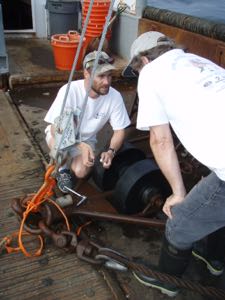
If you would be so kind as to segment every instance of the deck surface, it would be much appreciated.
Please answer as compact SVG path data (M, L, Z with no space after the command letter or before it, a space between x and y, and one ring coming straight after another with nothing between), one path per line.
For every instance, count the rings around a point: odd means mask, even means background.
M118 299L112 292L101 274L90 265L77 259L76 255L67 253L54 247L50 243L42 256L34 258L27 258L21 253L5 254L1 256L0 273L0 299L4 300L23 299L83 299L94 299L105 300ZM26 133L25 128L18 115L13 105L3 92L0 92L0 128L1 152L0 161L1 166L0 173L0 239L19 230L19 223L10 206L11 200L25 194L35 192L40 186L43 180L44 168L37 151ZM38 243L34 245L38 248Z
M6 41L7 52L9 57L9 67L10 73L9 84L10 88L14 88L21 85L40 84L49 83L64 82L68 81L70 74L70 70L61 70L57 69L54 60L54 54L53 49L51 45L50 40L45 39L13 38L9 37ZM113 56L117 70L115 70L115 76L117 79L121 77L121 73L123 69L126 65L127 61L115 55ZM82 69L74 72L73 78L80 78L84 75Z

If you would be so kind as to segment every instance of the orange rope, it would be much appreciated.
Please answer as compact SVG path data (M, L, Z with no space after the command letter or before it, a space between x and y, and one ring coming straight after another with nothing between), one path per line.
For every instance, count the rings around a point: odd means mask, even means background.
M16 232L14 233L9 237L5 237L7 240L5 246L6 251L7 249L7 253L13 253L18 252L22 249L21 248L20 246L16 247L12 247L8 245L12 242L13 237L17 236L19 234ZM40 247L33 255L33 256L37 256L41 255L41 251L42 253L44 242L43 244L43 239L39 234L38 236L40 243ZM23 235L30 235L29 233L25 232L23 232ZM29 256L32 256L29 254L28 252Z
M34 196L31 201L32 202L37 205L44 199L42 198L51 197L53 194L53 188L55 187L56 183L56 182L55 178L52 178L51 175L55 168L55 166L54 165L50 165L47 170L45 174L45 178L44 182L38 191Z
M32 255L29 253L28 253L23 244L22 237L22 236L26 234L25 232L24 234L23 228L26 220L30 212L33 211L34 206L36 209L37 207L37 205L32 202L29 202L26 209L23 214L23 218L22 218L18 235L18 241L19 249L23 252L25 256L29 257L36 256L40 256L42 252L43 248L43 239L40 235L38 236L41 242L41 246L39 250ZM45 200L41 202L40 201L39 206L42 202L46 201Z
M78 229L76 231L77 236L79 236L81 232L82 229L92 223L92 221L89 221L84 224L78 227Z
M60 211L64 218L68 231L70 231L70 225L68 219L63 211L59 205L55 202L49 198L47 200L56 206L59 211Z
M18 233L14 233L11 237L4 237L3 242L8 253L16 252L21 250L24 254L24 255L28 257L41 255L43 248L43 239L41 235L37 235L40 241L40 248L32 255L27 251L23 244L22 236L31 234L24 232L23 228L26 220L28 216L31 212L37 212L38 208L43 202L48 201L57 207L57 208L63 216L67 227L68 231L70 231L70 225L68 219L63 211L60 206L51 199L49 197L53 195L53 189L56 185L56 181L51 175L55 168L55 165L50 165L47 170L45 174L45 180L40 188L37 193L30 195L32 199L28 199L25 204L27 209L23 213L23 217L21 221L20 228ZM18 247L14 248L9 246L12 240L15 235L18 235Z
M24 235L23 227L28 216L32 211L37 211L37 210L40 205L41 204L47 200L50 201L56 205L56 206L64 216L68 230L69 230L69 223L65 215L59 206L54 203L49 197L53 195L53 188L54 188L56 184L56 180L55 179L51 177L52 172L54 171L55 167L54 165L50 165L47 170L45 174L45 178L44 182L36 194L32 197L30 201L28 199L27 201L27 205L26 209L23 214L23 218L22 218L18 235L18 245L19 245L18 249L19 249L23 252L25 256L29 257L34 256L40 256L43 248L43 239L39 234L39 238L41 242L41 246L39 250L36 251L34 255L32 255L28 253L23 244L22 236Z
M23 213L23 217L21 221L20 227L18 235L18 243L19 247L18 248L23 252L25 256L29 257L34 256L40 256L43 248L43 239L40 235L39 238L41 242L41 246L39 250L37 250L33 256L29 253L28 253L23 244L22 237L24 234L23 228L26 220L31 211L37 211L37 210L41 203L42 203L47 200L47 197L49 197L54 194L53 193L53 189L56 184L56 180L55 179L51 177L52 172L54 171L55 167L54 165L50 165L47 169L46 173L45 174L45 178L44 182L40 188L37 193L35 193L33 197L32 195L31 201L27 200L26 204L27 204L26 210Z
M28 253L23 244L22 237L24 231L23 230L24 225L29 213L33 211L33 208L38 206L45 201L47 201L47 200L56 206L63 216L65 220L68 231L70 231L70 225L68 219L63 211L58 204L57 204L52 200L49 198L45 198L47 199L44 199L37 205L32 202L29 202L26 210L23 214L23 218L20 225L20 231L19 229L18 239L19 249L23 252L25 256L29 257L34 256L40 256L43 248L42 246L34 255L32 255L29 253ZM40 237L39 238L40 240Z

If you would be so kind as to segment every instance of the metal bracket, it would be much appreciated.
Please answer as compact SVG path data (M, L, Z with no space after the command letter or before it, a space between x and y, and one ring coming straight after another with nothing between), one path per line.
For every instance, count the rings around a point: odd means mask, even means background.
M60 116L56 118L54 123L55 127L55 144L53 150L51 151L51 155L55 160L61 151L67 150L76 143L79 143L81 140L80 135L77 139L77 133L76 131L77 125L79 121L79 116L81 112L80 110L76 110L75 112L71 109L66 109Z

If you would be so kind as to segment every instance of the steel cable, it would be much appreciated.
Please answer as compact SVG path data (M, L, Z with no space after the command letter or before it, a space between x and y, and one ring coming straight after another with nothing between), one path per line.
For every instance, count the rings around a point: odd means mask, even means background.
M86 33L86 29L88 24L94 0L91 0L89 6L88 10L84 24L79 42L75 57L73 63L66 88L65 94L63 99L62 108L61 106L60 117L63 114L67 98L71 84L73 77L75 73L75 70L80 52L85 34ZM63 133L57 149L55 156L57 158L59 151L60 148L64 138L64 131ZM86 100L86 97L85 98Z
M110 5L106 19L103 29L99 44L97 51L96 59L95 59L93 67L91 74L91 76L87 90L84 101L84 104L80 115L80 119L78 124L77 127L77 132L76 139L79 135L79 132L81 127L83 118L86 108L88 100L89 93L91 89L92 84L94 79L95 72L97 68L99 59L100 57L100 53L102 50L106 34L108 29L108 25L109 25L112 13L115 0L113 0Z
M78 59L83 42L84 37L86 32L86 29L88 25L91 12L94 1L95 0L91 0L89 6L87 14L85 20L83 28L81 34L78 46L75 57L73 63L72 68L70 73L66 90L64 97L63 102L61 109L60 116L63 113L69 90L70 88L71 82L76 71L75 69L77 64Z
M213 297L213 299L225 300L225 292L224 290L209 286L204 286L198 283L189 280L185 280L180 278L153 270L151 268L139 263L135 263L135 262L128 258L126 258L111 251L103 250L101 250L101 254L103 254L123 264L128 267L131 271L140 273L146 276L148 276L163 282L171 284L181 288L185 288L203 295Z
M115 0L111 1L111 2L104 26L103 30L97 51L96 59L95 60L91 74L91 77L89 83L84 100L84 103L76 129L76 140L79 140L80 129L87 104L88 100L89 93L94 79L94 75L97 68L99 59L100 57L100 53L102 50L105 38L110 21L112 13ZM80 39L73 64L68 81L60 113L60 117L63 114L66 102L70 87L77 63L84 37L89 20L94 0L91 0L89 6L82 31ZM55 156L57 157L60 148L64 137L63 133L62 137L59 143Z

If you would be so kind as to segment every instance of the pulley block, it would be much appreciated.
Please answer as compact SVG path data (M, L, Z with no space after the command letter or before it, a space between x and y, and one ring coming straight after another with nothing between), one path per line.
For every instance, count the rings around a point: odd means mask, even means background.
M129 166L138 161L145 159L145 153L130 143L126 142L117 153L112 162L112 166L108 169L104 169L101 162L100 161L100 154L97 158L94 166L93 175L93 179L95 183L100 189L104 191L111 190L115 187L116 183L120 177L125 171Z
M162 203L171 193L171 190L169 185L156 163L153 159L145 159L135 163L128 167L119 179L115 187L112 199L111 200L112 204L120 213L131 214L135 214L141 212L145 209L147 205L151 205L151 201L155 201L156 197L163 199Z

